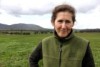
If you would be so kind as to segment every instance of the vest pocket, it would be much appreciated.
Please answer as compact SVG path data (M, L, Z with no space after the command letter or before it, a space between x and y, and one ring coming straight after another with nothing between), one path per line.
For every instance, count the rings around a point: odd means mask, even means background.
M78 61L81 59L74 57L69 57L68 61L69 60Z
M45 56L47 55L43 56L43 67L59 67L59 59L55 57L49 56Z
M75 57L71 57L67 59L62 59L62 63L61 66L64 67L81 67L81 60Z

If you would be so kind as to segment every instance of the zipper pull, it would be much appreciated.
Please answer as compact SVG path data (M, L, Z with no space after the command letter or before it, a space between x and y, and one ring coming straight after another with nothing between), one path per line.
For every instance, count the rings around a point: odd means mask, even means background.
M60 47L59 51L62 52L62 48Z
M61 53L62 51L62 44L60 44L60 48L59 49Z

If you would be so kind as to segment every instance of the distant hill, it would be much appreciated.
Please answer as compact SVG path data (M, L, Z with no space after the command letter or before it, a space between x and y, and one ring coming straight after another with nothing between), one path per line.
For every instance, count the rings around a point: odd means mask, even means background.
M0 23L0 30L44 30L45 28L39 26L34 24L26 24L22 23L9 25L3 24Z

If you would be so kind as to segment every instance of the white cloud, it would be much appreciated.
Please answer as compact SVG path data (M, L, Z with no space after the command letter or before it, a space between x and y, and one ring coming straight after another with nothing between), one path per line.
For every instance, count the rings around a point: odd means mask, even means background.
M100 28L100 18L99 20L100 14L100 6L98 5L95 9L91 9L93 10L86 12L88 13L77 13L76 20L77 18L76 26L74 27L79 28Z
M99 25L100 27L100 22L99 24L100 20L99 18L100 16L100 0L82 0L84 1L78 0L1 0L0 5L0 22L3 23L9 24L20 23L27 23L36 24L46 28L52 28L52 26L50 22L51 14L52 9L57 5L63 3L67 3L72 5L76 8L77 12L76 17L77 21L74 27L77 28L100 28Z
M8 24L12 24L16 22L19 23L20 21L18 20L20 19L12 15L6 13L2 13L0 16L0 23Z

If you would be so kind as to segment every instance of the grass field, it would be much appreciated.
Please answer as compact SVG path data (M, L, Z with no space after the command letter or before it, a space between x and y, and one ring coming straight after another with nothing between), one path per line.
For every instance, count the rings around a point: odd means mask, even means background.
M0 67L29 67L29 63L28 60L29 56L33 50L36 45L45 37L50 35L52 34L37 34L33 35L35 34L31 35L1 35L0 33ZM91 43L90 45L93 52L94 59L95 61L96 67L100 67L100 33L77 33L77 35L78 35L91 41L89 42Z

